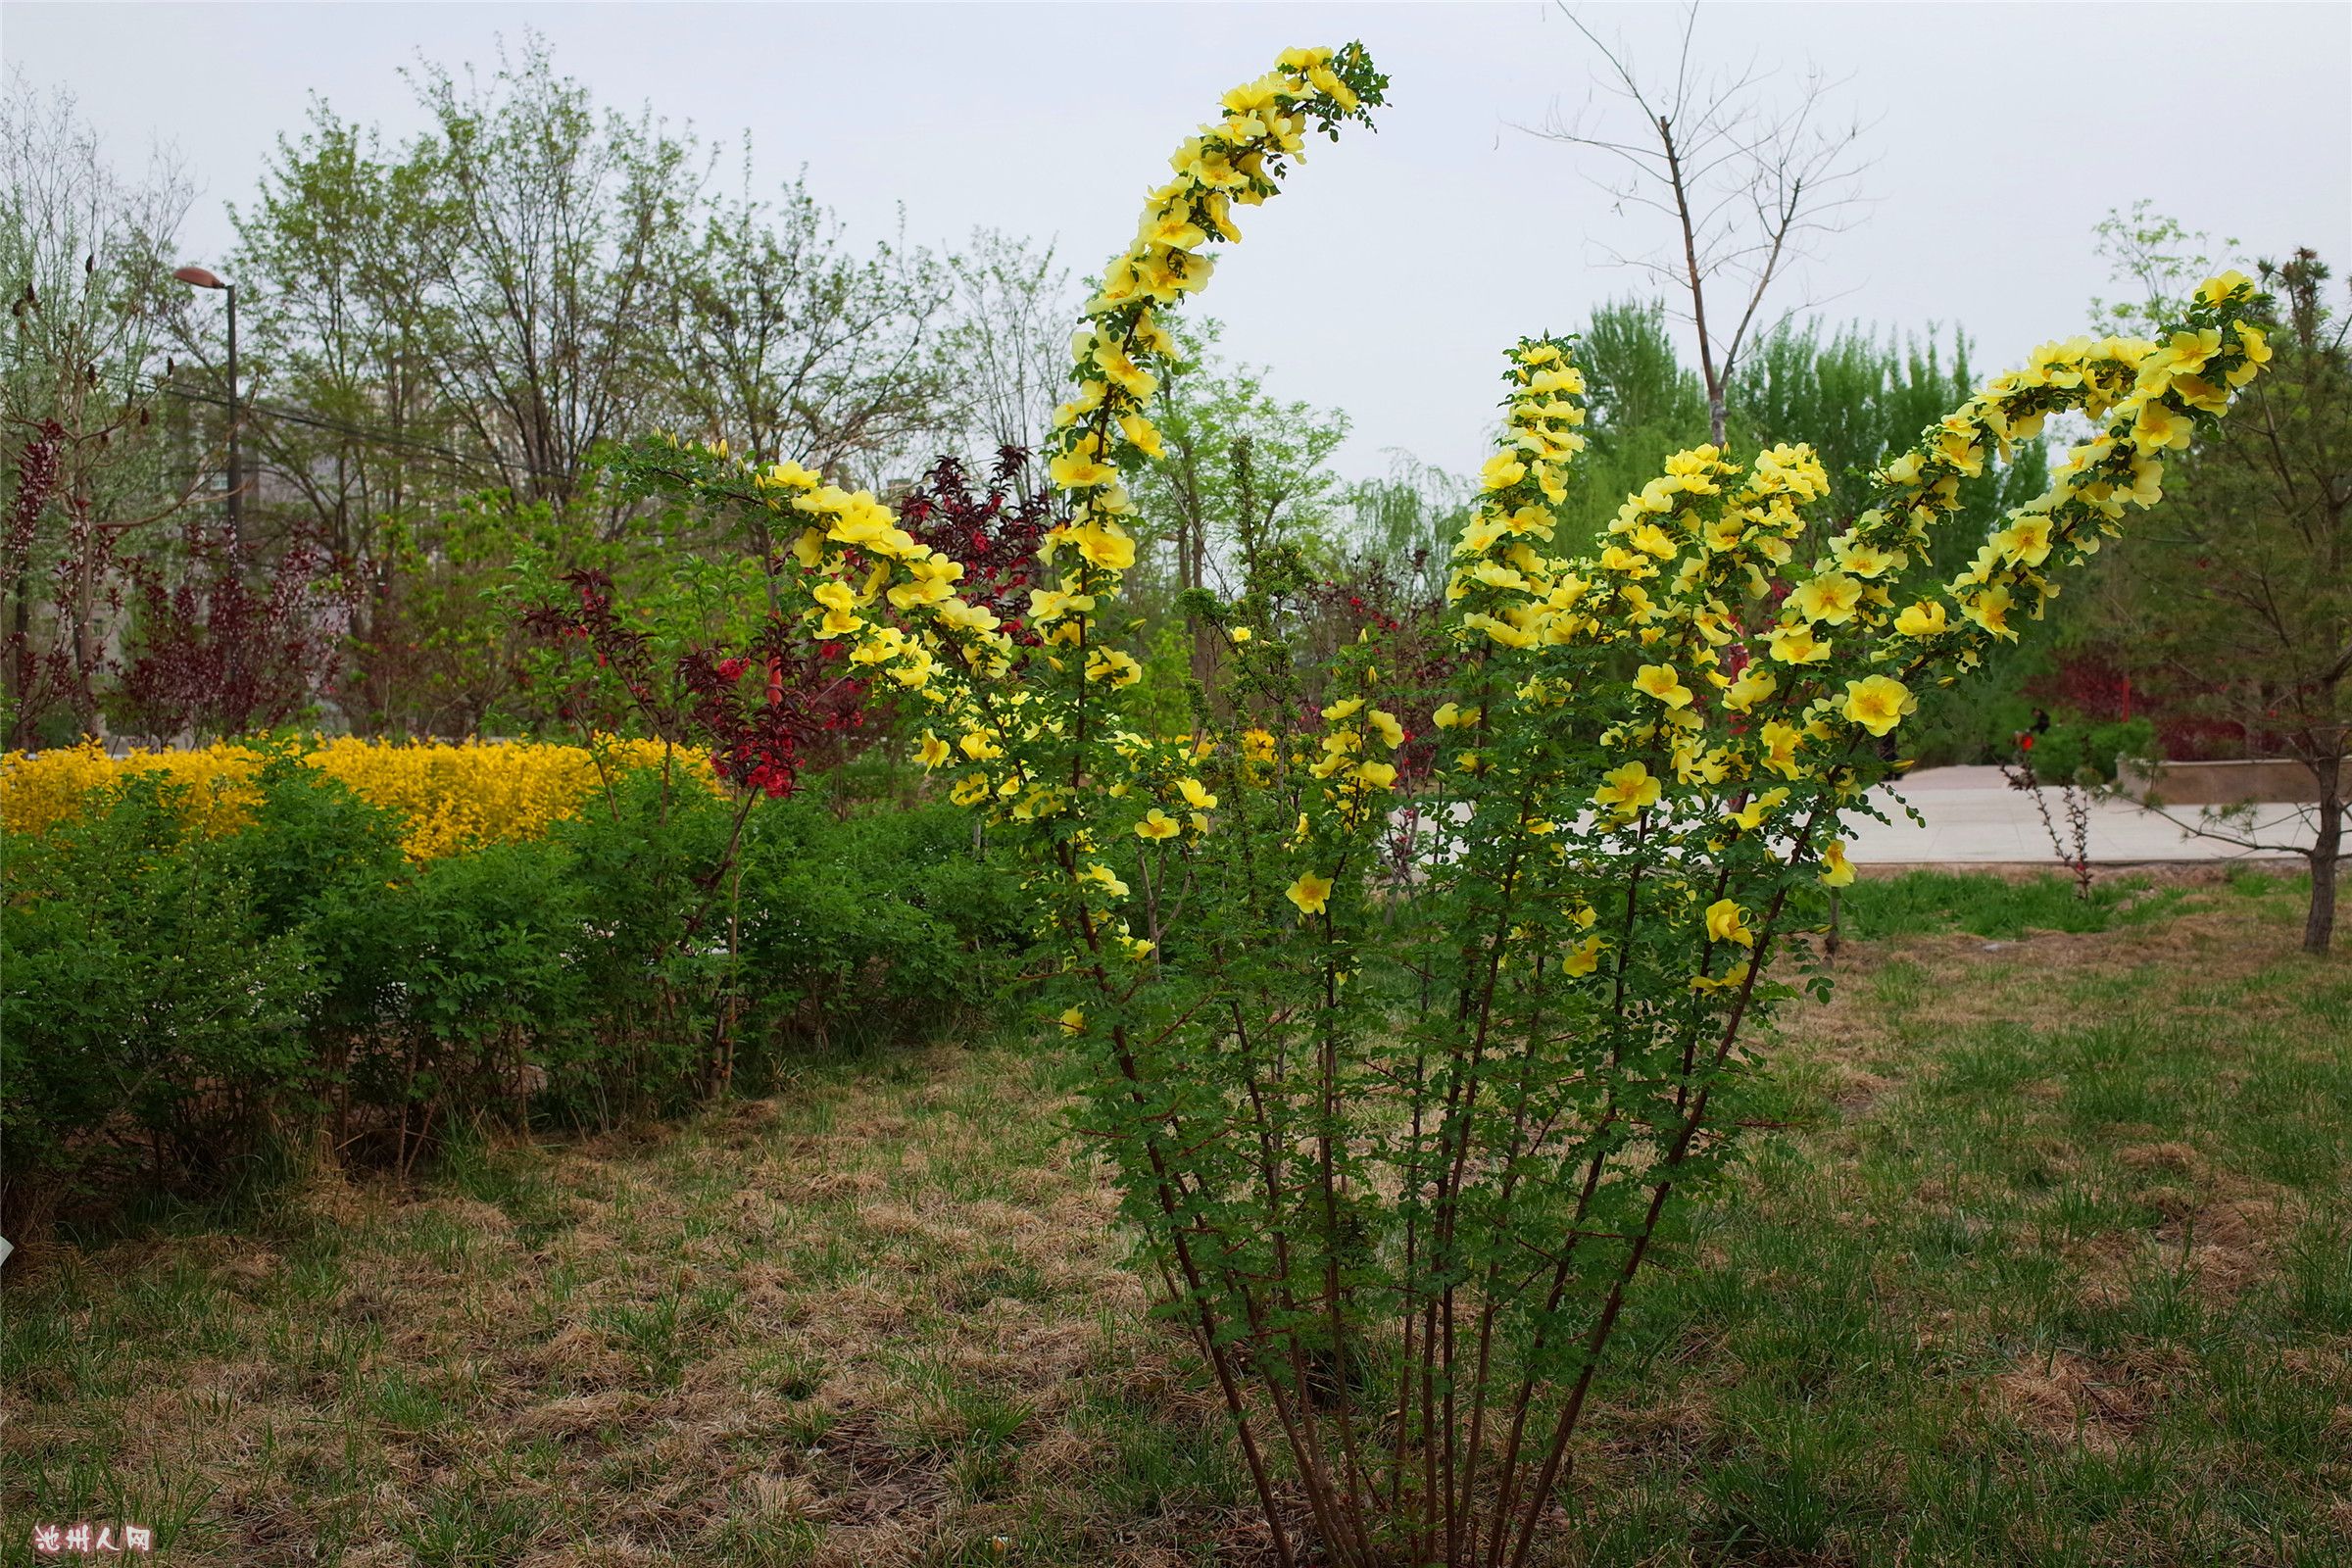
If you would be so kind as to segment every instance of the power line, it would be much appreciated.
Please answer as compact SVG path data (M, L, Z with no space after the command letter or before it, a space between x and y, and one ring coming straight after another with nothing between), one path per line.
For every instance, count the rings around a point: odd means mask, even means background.
M238 413L248 413L345 435L376 445L435 456L457 464L466 460L454 450L417 441L386 431L375 430L255 400L240 400L234 407ZM188 401L199 402L225 409L231 407L227 398L172 384L161 378L150 378L152 390Z
M419 441L397 433L354 424L254 399L239 399L234 407L237 412L277 419L347 436L373 445L435 457L454 464L466 464L467 457L452 449ZM115 383L131 395L144 390L223 409L231 408L228 400L221 395L186 387L165 377L120 372L98 378ZM525 465L524 471L535 477L564 477Z

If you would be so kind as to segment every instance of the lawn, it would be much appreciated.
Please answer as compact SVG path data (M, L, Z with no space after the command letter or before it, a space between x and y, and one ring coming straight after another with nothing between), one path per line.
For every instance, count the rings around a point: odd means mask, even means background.
M458 1151L418 1193L322 1179L279 1193L261 1214L164 1212L7 1267L0 1563L28 1562L31 1523L130 1520L155 1528L166 1563L1172 1564L1261 1560L1248 1488L1185 1344L1150 1321L1098 1172L1058 1138L1067 1069L1051 1052L1004 1040L817 1060L785 1093L622 1138ZM2319 1565L2352 1560L2352 961L2299 958L2297 887L2245 874L2187 887L2109 882L2086 909L2061 884L1915 876L1861 884L1845 898L1837 1000L1789 1011L1776 1047L1776 1121L1737 1188L1699 1215L1632 1310L1563 1508L1554 1563Z

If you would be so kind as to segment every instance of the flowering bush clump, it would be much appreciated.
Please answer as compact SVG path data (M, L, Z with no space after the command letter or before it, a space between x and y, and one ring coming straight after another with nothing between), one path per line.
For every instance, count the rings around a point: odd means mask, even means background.
M1560 554L1556 518L1582 441L1584 384L1565 340L1533 336L1508 353L1502 433L1450 566L1446 694L1425 713L1396 711L1394 631L1371 621L1307 675L1299 639L1328 616L1295 563L1248 538L1244 596L1194 607L1215 629L1219 661L1184 737L1144 735L1120 580L1135 559L1121 467L1158 447L1144 409L1169 342L1159 317L1207 278L1206 244L1237 239L1232 210L1273 196L1309 130L1335 134L1380 102L1384 80L1357 48L1291 51L1185 144L1087 310L1047 466L1058 501L1017 637L1000 606L965 596L963 564L901 528L885 506L791 466L742 466L778 531L798 529L787 585L806 627L923 708L922 760L1018 854L1057 967L1049 1010L1089 1070L1088 1131L1107 1153L1171 1314L1198 1336L1286 1563L1301 1525L1334 1563L1523 1564L1565 1469L1591 1383L1632 1284L1689 1194L1719 1175L1734 1147L1756 1023L1796 988L1767 967L1799 891L1851 880L1838 826L1896 766L1900 730L1926 685L1959 678L2059 592L2055 578L2160 495L2164 464L2268 359L2247 278L2217 277L2163 338L2054 343L1985 386L1877 475L1874 501L1847 527L1829 520L1829 478L1808 447L1685 451L1622 506L1592 555ZM1988 457L2065 410L2094 422L2043 497L2012 513L1956 577L1932 576L1930 544ZM1396 760L1415 731L1444 737L1418 794Z
M726 1077L764 1089L806 1041L918 1038L992 996L1021 938L1016 887L972 850L965 814L949 804L842 818L817 801L764 802L747 826L717 790L663 778L657 763L622 770L590 808L556 816L554 791L508 778L498 788L549 808L543 832L416 857L415 820L366 799L332 770L356 760L378 793L447 826L445 796L481 783L466 749L348 749L328 759L285 749L194 759L214 772L111 766L38 833L0 835L0 1223L21 1241L61 1205L109 1198L133 1181L185 1193L239 1180L272 1145L407 1171L455 1125L588 1127L697 1103ZM724 928L711 915L722 877L729 890Z
M600 736L592 747L532 743L396 743L342 737L314 742L300 753L318 770L350 786L361 800L397 811L405 823L404 846L412 860L430 860L488 844L538 838L556 821L569 819L610 778L632 768L673 765L710 785L710 771L696 760L669 753L658 742ZM200 749L129 753L113 759L94 741L76 747L0 756L0 827L30 834L78 814L91 791L132 777L152 777L190 788L175 797L206 831L220 833L246 826L262 797L257 781L270 751L247 744L220 743Z

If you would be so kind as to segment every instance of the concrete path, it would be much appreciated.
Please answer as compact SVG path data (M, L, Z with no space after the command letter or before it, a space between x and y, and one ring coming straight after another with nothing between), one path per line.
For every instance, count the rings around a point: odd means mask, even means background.
M1892 824L1848 815L1846 822L1850 858L1859 863L1889 864L1959 863L2056 863L2056 857L2031 796L2007 785L1998 766L1957 766L1914 772L1899 785L1900 793L1925 819L1925 828L1910 822L1883 791L1875 792ZM2197 862L2275 858L2217 840L2186 836L2179 825L2121 797L2094 800L2089 822L2088 858L2092 863ZM2271 803L2253 808L2261 831L2246 836L2281 846L2310 845L2316 830L2309 808ZM2059 790L2043 792L2053 821L2072 849ZM2183 820L2195 820L2197 808L2175 808Z

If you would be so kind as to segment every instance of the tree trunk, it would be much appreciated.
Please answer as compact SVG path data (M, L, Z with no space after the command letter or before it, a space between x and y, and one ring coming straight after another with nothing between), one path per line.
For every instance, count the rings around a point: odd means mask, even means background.
M2342 843L2344 805L2339 781L2342 759L2336 759L2330 776L2323 780L2318 836L2311 851L2312 888L2302 950L2311 955L2325 955L2330 947L2335 908L2336 875Z

